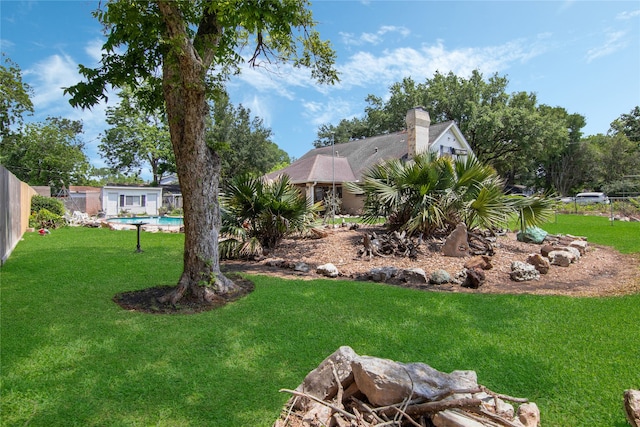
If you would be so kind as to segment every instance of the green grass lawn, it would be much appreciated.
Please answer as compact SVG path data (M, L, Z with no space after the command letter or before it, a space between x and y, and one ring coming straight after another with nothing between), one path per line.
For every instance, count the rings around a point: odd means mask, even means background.
M341 345L351 345L357 353L410 362L424 362L439 370L472 369L478 373L479 382L498 392L533 399L541 408L543 426L625 426L621 395L626 388L640 388L640 295L606 298L589 298L431 293L371 283L330 280L300 281L253 276L257 289L247 297L221 309L193 315L152 315L124 311L110 299L118 292L175 284L181 271L183 235L142 233L142 253L135 253L136 232L78 228L55 230L48 236L27 233L0 272L0 372L1 426L271 426L288 396L277 392L281 388L295 388L309 371ZM639 239L625 239L628 234L640 235L640 224L606 225L605 232L562 215L549 231L586 235L593 241L609 238L628 252L640 252Z

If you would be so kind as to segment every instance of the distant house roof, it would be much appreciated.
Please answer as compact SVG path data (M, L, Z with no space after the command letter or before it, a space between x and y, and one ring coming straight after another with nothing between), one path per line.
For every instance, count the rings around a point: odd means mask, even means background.
M338 182L357 181L354 175L348 159L344 157L335 157L335 164L329 150L329 155L318 154L311 156L305 156L287 167L281 170L267 174L267 179L274 179L284 174L288 175L293 184L300 184L309 182L328 183L335 181Z
M267 179L273 179L280 175L288 174L294 184L313 182L332 182L332 153L335 152L335 182L353 182L359 180L365 172L375 164L392 159L408 159L408 131L404 131L366 138L338 144L312 149L292 164L285 168L266 175ZM433 145L437 140L449 130L453 129L463 141L464 138L453 121L434 124L429 126L429 148Z

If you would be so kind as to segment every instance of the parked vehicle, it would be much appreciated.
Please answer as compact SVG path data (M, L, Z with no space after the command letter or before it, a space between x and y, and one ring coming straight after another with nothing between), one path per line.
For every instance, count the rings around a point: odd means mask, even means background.
M578 193L575 198L575 202L578 204L598 204L596 203L608 204L610 203L609 199L605 193L599 192L586 192L582 193Z

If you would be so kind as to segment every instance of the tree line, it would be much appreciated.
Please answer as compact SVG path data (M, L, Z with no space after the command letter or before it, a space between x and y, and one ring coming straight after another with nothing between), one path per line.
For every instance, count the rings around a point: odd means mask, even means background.
M586 117L558 106L554 107L538 103L535 93L523 92L507 93L508 79L495 73L486 78L476 69L468 78L438 72L420 84L409 77L390 85L388 100L369 94L366 99L367 104L363 117L342 120L337 124L324 124L317 131L316 147L342 143L357 139L400 131L405 128L405 115L408 110L420 105L429 112L432 123L455 121L481 162L493 166L507 184L519 184L542 191L552 191L562 195L570 195L584 190L605 191L612 194L640 192L640 180L629 178L640 173L640 106L615 119L607 133L584 137L582 130L586 124Z

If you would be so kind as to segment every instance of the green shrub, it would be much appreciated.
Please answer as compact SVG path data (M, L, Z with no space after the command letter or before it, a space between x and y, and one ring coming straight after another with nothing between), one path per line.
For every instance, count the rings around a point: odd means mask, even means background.
M55 198L38 195L34 195L31 200L31 212L37 213L44 209L51 213L55 214L59 216L63 216L66 210L65 206L63 202Z
M65 224L64 218L62 216L43 208L36 212L32 212L29 219L29 223L30 227L35 228L53 228L53 229L64 226Z
M287 175L272 182L265 182L261 179L248 176L239 176L233 178L225 184L221 204L222 222L221 235L226 238L220 245L220 253L223 258L249 257L260 253L264 249L275 248L285 236L306 230L312 223L321 204L310 205L306 198L290 181Z

